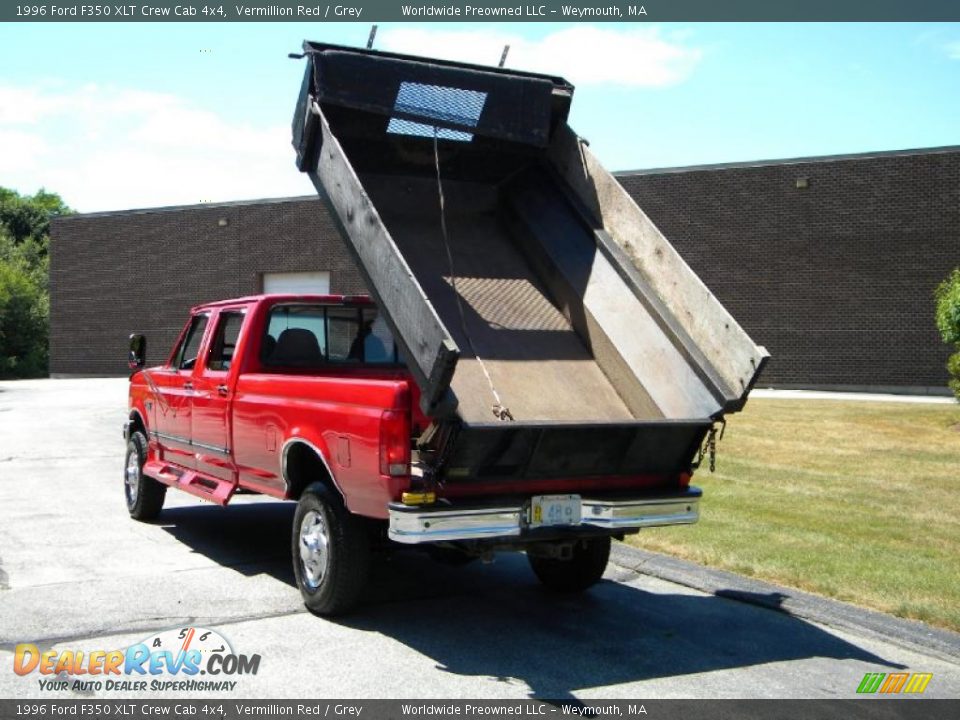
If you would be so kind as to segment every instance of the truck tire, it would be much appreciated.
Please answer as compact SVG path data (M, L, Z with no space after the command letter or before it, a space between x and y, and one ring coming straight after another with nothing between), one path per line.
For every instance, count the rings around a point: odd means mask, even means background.
M612 539L608 537L582 539L573 546L571 558L567 560L537 556L528 554L528 560L533 571L544 586L556 592L577 592L585 590L600 580L608 563Z
M331 616L347 613L358 603L369 576L371 564L371 549L367 530L360 518L350 513L337 493L319 481L306 488L300 498L294 517L292 532L292 555L295 578L307 608L316 615Z
M166 491L166 485L144 475L142 470L147 454L147 439L141 431L134 431L130 436L127 445L124 468L124 486L127 509L132 518L144 521L156 518L160 513L164 503Z

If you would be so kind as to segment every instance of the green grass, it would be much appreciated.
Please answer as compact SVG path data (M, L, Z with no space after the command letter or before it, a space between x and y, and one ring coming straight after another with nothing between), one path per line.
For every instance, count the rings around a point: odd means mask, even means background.
M711 475L704 465L692 482L704 489L700 521L696 526L650 529L628 539L634 545L955 630L960 630L960 406L948 405L808 400L751 399L743 413L732 416L718 449L717 472Z

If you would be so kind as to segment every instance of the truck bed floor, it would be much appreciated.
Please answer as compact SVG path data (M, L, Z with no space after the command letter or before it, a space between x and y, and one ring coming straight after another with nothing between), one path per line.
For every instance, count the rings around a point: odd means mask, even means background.
M484 362L501 399L517 421L627 421L635 419L566 318L554 304L498 218L496 186L447 180L443 182L450 250L453 256L457 292L460 296L472 346ZM436 180L422 178L366 175L361 179L398 247L462 353L450 386L458 397L460 415L468 422L493 422L493 396L461 323L442 234ZM663 417L653 407L649 419Z

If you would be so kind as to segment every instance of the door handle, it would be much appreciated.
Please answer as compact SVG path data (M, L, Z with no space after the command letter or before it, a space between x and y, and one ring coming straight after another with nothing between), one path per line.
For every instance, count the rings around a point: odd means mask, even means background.
M188 381L184 383L183 388L185 390L193 390L193 383L190 381Z
M226 396L228 393L228 387L225 385L218 385L216 389L217 389L218 394L222 396Z

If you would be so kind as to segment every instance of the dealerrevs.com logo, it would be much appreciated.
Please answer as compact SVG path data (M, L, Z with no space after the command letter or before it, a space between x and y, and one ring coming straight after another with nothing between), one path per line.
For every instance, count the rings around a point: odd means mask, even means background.
M168 630L151 636L124 649L83 651L79 650L40 650L37 645L28 643L18 644L15 649L13 669L17 675L28 676L37 672L40 691L98 692L165 691L233 691L238 683L236 676L257 674L261 658L259 654L248 655L236 653L228 640L216 631L203 628L189 627Z

